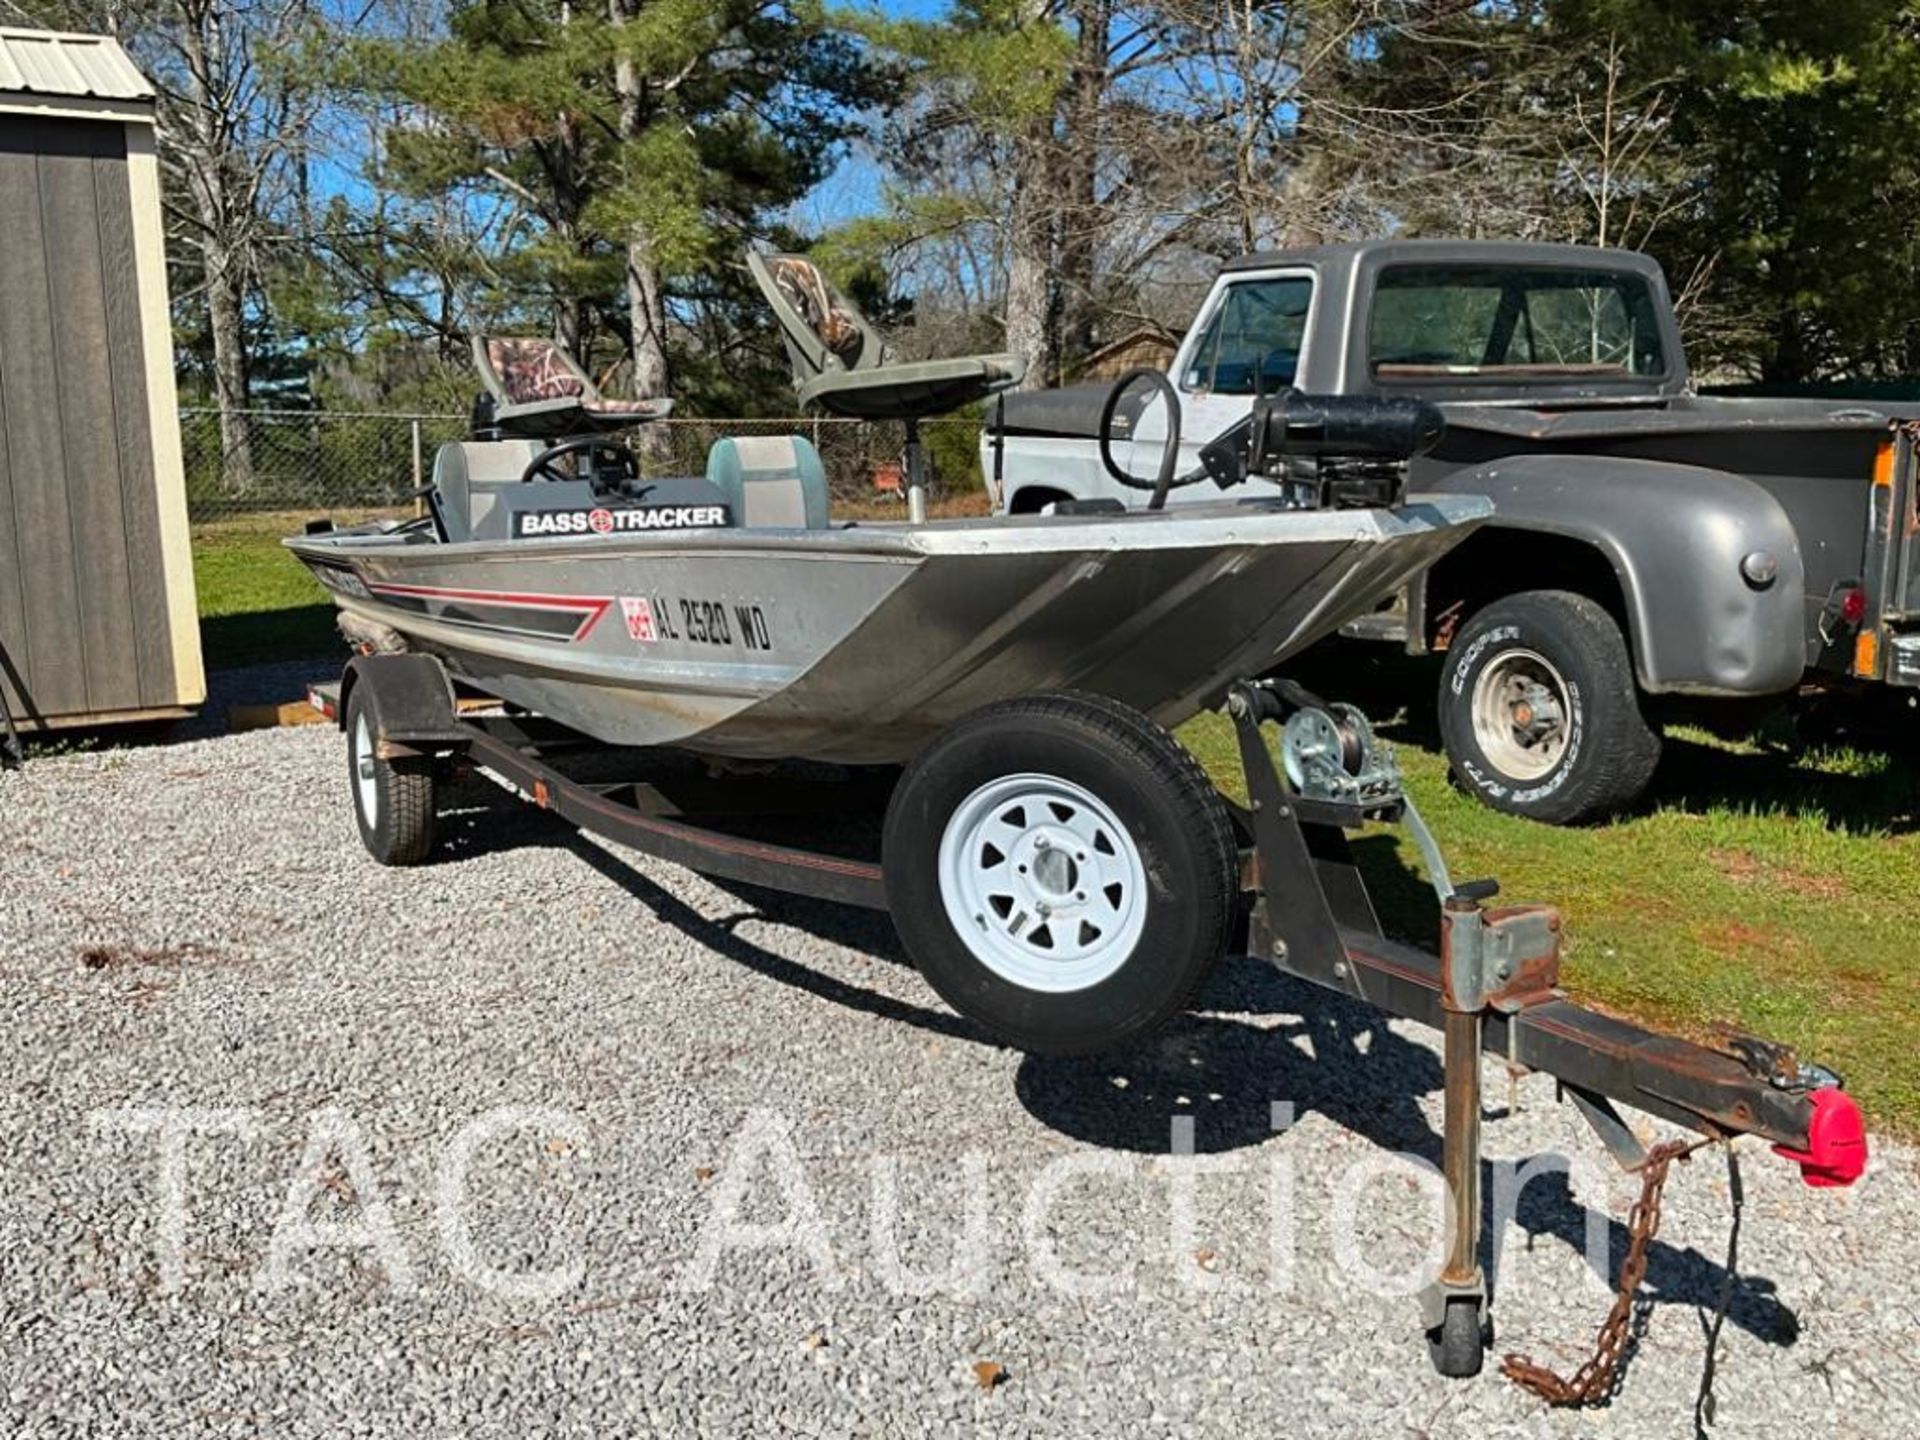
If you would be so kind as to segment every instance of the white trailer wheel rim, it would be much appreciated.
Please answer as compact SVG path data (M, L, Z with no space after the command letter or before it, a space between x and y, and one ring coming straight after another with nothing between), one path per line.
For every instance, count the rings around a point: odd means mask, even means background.
M355 797L361 815L369 830L377 829L379 821L379 789L377 773L377 761L365 715L357 717L352 745Z
M1471 712L1476 742L1487 759L1506 776L1524 783L1541 779L1560 765L1565 756L1572 723L1570 690L1557 668L1536 650L1517 648L1499 652L1478 675L1472 691Z
M1080 785L1050 775L1024 773L1002 777L979 787L956 808L944 828L938 852L939 889L949 922L973 956L996 975L1024 989L1046 993L1081 991L1112 977L1131 957L1144 931L1148 906L1145 867L1136 843L1108 806Z

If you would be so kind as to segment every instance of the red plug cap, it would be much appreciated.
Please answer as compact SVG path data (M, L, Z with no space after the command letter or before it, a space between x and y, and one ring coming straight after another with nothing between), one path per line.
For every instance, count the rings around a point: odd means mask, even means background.
M1836 1087L1812 1091L1808 1098L1812 1111L1808 1127L1808 1149L1802 1152L1783 1145L1775 1145L1775 1152L1801 1165L1803 1180L1810 1186L1822 1188L1844 1187L1856 1181L1865 1170L1868 1154L1863 1116L1851 1096Z

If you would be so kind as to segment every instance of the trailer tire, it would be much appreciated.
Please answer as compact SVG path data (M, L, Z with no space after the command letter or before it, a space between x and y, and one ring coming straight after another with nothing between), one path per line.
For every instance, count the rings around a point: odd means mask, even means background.
M432 758L386 759L377 753L378 728L366 687L356 686L348 700L345 726L348 739L349 782L358 832L367 852L381 865L402 867L423 864L433 851L437 818L436 775Z
M1642 713L1631 656L1618 623L1603 607L1585 596L1566 591L1532 591L1508 596L1473 614L1454 639L1441 675L1438 706L1439 729L1456 782L1493 809L1561 825L1597 820L1635 801L1651 778L1662 748L1659 735Z
M1121 1047L1156 1028L1188 1004L1225 951L1234 917L1238 852L1223 799L1196 761L1164 729L1128 706L1094 696L1052 694L997 703L966 717L937 738L906 770L889 804L881 853L889 908L908 951L929 983L950 1005L1019 1048L1042 1055L1080 1055Z

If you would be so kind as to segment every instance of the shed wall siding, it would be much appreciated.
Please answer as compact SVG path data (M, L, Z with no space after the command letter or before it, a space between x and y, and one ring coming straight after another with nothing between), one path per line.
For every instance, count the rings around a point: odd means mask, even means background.
M0 521L0 569L13 560L14 585L0 584L0 634L26 687L10 697L26 719L170 706L178 701L160 532L124 127L117 124L0 115L0 434L0 500L12 522Z

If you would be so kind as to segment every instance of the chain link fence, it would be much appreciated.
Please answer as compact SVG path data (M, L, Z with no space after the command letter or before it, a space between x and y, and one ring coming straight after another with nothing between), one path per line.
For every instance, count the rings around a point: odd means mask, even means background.
M434 452L441 444L467 436L467 419L458 415L276 410L221 411L193 408L180 411L190 517L197 526L291 514L303 517L328 514L343 522L414 510L417 491L431 479ZM807 417L751 420L669 419L629 434L645 474L703 474L709 447L722 436L798 434L810 439L822 456L837 512L855 516L904 512L903 427L897 423ZM986 509L978 456L978 419L942 418L923 422L933 500L942 509L960 512Z

